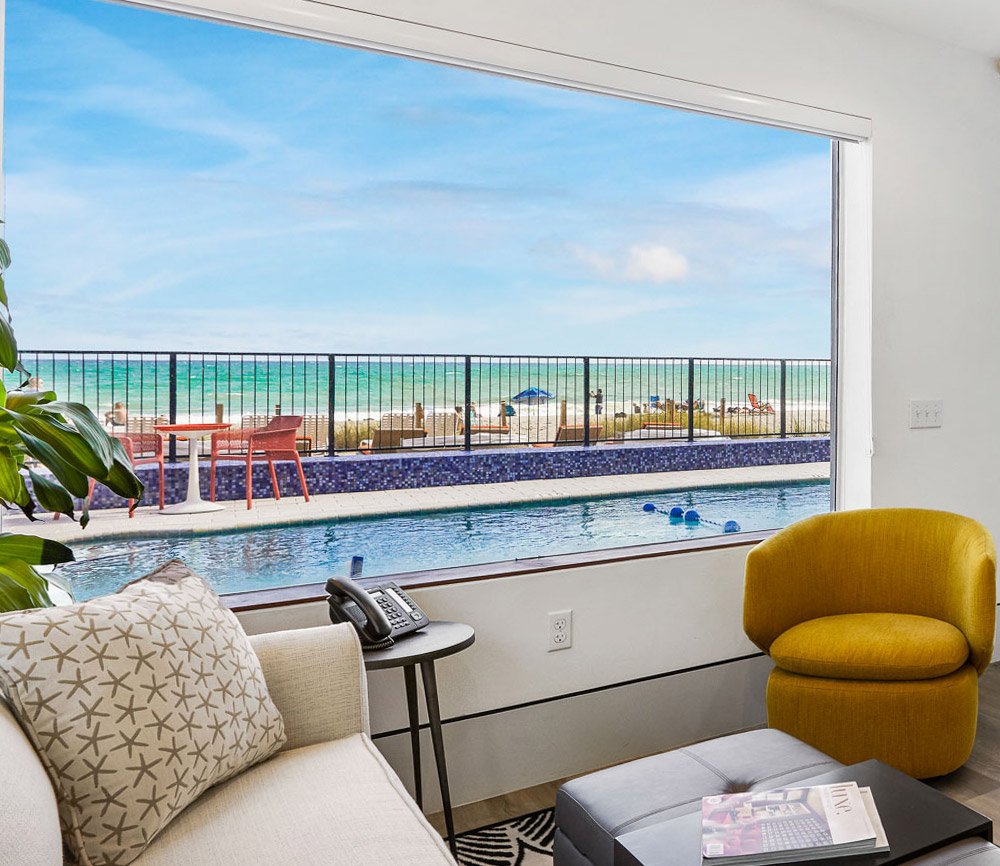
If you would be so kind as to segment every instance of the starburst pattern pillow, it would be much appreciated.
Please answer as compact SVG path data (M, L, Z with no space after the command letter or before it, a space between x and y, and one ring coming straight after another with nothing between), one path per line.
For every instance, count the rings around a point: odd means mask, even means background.
M205 790L275 753L284 742L283 720L268 693L259 662L237 620L205 582L176 559L112 595L69 606L0 615L0 684L39 754L55 787L64 839L71 852L86 866L123 866L135 859L170 821Z

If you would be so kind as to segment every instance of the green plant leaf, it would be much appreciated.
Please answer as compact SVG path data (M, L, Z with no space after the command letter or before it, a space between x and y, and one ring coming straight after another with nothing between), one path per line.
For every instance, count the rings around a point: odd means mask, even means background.
M36 570L26 563L16 558L2 558L0 562L0 581L7 580L22 587L27 592L29 600L28 607L52 607L53 603L48 594L48 583Z
M16 371L19 362L18 359L17 342L11 325L5 316L0 316L0 366L12 372Z
M51 471L56 478L75 498L84 499L89 496L89 481L88 476L65 460L56 450L41 440L19 430L20 438L27 452Z
M0 574L0 612L8 612L21 610L32 607L32 599L26 589L5 575Z
M75 428L92 446L109 470L113 459L113 443L119 442L107 433L89 408L83 404L56 400L44 404L39 407L43 412L56 413L69 419Z
M29 407L41 404L49 404L57 399L55 392L48 390L41 391L12 391L7 393L4 405L8 408L18 412L23 411Z
M144 486L134 473L127 463L121 463L116 461L108 475L99 481L115 493L124 498L138 501L143 496Z
M45 414L42 410L55 404L48 404L44 407L30 407L26 412L17 412L8 408L7 411L16 429L46 443L68 463L88 476L100 480L110 471L112 463L111 448L108 435L101 431L102 439L95 439L78 428L74 429L49 414Z
M9 449L0 448L0 499L9 502L16 502L21 495L23 480L18 470L18 463Z
M3 238L0 238L0 270L5 270L10 266L12 261L9 246Z
M0 302L6 309L9 305L5 286L5 282L3 278L2 274L0 274Z
M43 508L51 512L64 514L74 520L74 502L68 491L60 484L29 469L28 471L32 484L32 489L35 497Z
M0 559L13 558L30 565L54 565L74 561L75 557L72 550L59 542L34 536L6 533L0 533Z

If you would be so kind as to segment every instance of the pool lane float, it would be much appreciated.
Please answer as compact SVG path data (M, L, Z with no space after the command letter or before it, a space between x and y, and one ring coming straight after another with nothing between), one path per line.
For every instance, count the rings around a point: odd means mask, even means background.
M723 523L704 518L694 508L686 510L680 506L672 506L668 512L660 511L654 503L645 503L642 507L643 512L661 514L668 517L673 521L680 521L692 525L703 523L721 527L724 533L740 532L741 528L736 520L728 520Z

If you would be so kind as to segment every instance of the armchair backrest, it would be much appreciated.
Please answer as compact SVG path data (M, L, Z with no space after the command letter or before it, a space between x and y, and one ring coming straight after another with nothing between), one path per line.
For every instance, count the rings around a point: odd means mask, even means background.
M922 509L886 508L831 513L811 517L790 526L758 545L747 557L744 602L744 629L752 641L766 652L777 637L795 624L819 617L862 612L904 613L933 617L953 624L966 635L971 651L970 660L981 674L992 657L996 603L996 554L990 533L977 521L956 514Z

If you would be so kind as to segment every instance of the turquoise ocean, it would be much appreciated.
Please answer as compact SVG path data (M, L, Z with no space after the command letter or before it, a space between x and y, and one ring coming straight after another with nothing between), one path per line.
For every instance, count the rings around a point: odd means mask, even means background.
M783 394L788 414L828 414L831 394L830 363L825 360L744 360L617 358L591 358L588 379L583 358L509 358L473 356L467 373L465 356L174 354L132 353L74 353L25 351L21 357L36 385L55 390L60 398L85 403L100 417L121 401L131 416L168 417L172 407L178 421L212 421L220 404L226 418L249 415L284 414L328 415L332 403L335 421L378 418L384 413L412 413L418 403L425 412L452 412L466 401L466 381L479 415L497 415L502 401L526 411L557 412L565 400L569 416L580 417L586 393L601 391L602 411L607 414L654 409L668 402L703 401L707 411L724 406L747 409L752 393L760 404L779 409ZM516 400L518 394L533 387L551 395L538 401ZM2 383L9 389L20 386L20 378L5 373Z

